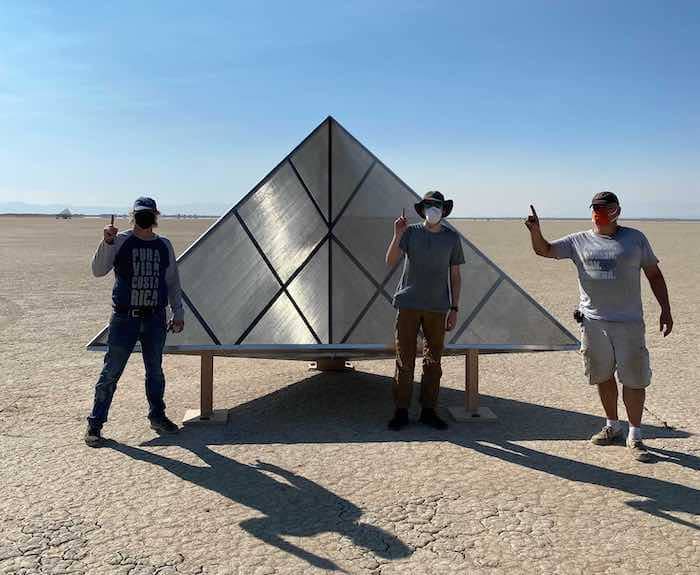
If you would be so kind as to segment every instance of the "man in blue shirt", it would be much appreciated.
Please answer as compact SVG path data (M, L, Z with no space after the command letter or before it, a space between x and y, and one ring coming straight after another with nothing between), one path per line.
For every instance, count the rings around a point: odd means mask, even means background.
M632 456L638 461L647 462L652 459L641 439L641 422L645 398L645 389L651 384L651 372L648 351L645 344L645 329L641 299L640 270L644 271L651 288L661 307L660 328L665 337L671 333L673 322L666 283L650 243L641 231L618 225L617 220L622 210L616 195L607 191L594 195L591 205L593 229L572 234L550 243L542 236L539 219L533 207L525 223L530 231L533 249L540 256L558 259L571 259L577 267L580 292L580 303L577 318L581 324L582 354L589 383L597 386L607 420L605 426L591 438L592 444L608 445L624 438L617 411L618 393L615 372L623 387L623 400L626 407L630 426L626 443Z
M103 229L103 240L99 245L92 260L92 272L97 278L114 271L115 281L112 293L113 313L109 324L108 347L102 371L95 388L94 402L85 435L85 442L94 448L101 444L101 430L107 416L117 384L137 341L140 342L145 369L145 383L151 428L160 433L177 433L178 427L165 416L164 390L165 380L162 369L162 354L168 328L177 333L184 329L184 316L178 271L174 251L169 240L154 233L159 213L155 201L146 197L139 197L133 207L133 229L121 233L111 224ZM166 325L166 306L169 302L173 315L170 325Z

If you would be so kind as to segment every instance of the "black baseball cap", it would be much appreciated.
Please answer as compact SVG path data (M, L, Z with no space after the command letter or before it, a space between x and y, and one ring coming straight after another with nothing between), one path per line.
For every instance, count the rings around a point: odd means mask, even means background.
M614 193L608 191L604 191L596 194L594 196L591 203L591 207L598 205L610 205L615 204L619 205L619 201L617 197Z
M133 209L134 212L148 210L158 213L157 206L155 200L151 198L147 197L140 197L134 202Z

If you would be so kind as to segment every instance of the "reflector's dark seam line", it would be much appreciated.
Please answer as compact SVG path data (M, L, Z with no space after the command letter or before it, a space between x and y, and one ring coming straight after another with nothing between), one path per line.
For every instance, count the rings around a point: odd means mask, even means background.
M331 231L333 229L363 185L372 170L377 163L377 159L374 159L362 177L336 217L332 222L330 226Z
M302 263L297 270L295 270L281 289L277 292L266 306L259 313L250 325L237 340L236 345L239 345L259 322L268 310L285 290L296 278L329 238L330 234L328 232L318 243Z
M181 290L181 294L182 298L193 314L198 320L206 332L212 340L216 345L221 345L220 341L191 301L184 291Z
M389 281L400 264L396 264L390 271L381 284L381 288L376 290L373 295L355 320L342 340L341 343L346 343L346 342L352 334L368 311L381 293L382 289Z
M329 239L328 244L328 340L329 345L333 343L333 270L332 243ZM332 187L333 179L332 146L333 120L329 115L328 130L328 218L327 220L329 235L331 232L330 222L332 221Z
M365 268L362 264L350 251L335 235L331 233L331 237L354 263L366 276L390 303L393 299L385 292L383 285L376 281L369 271Z
M500 276L483 297L469 315L452 338L449 343L453 344L463 333L476 316L481 310L498 287L504 280L504 276Z
M288 162L305 191L311 201L315 207L324 223L328 226L328 222L325 217L320 207L302 178L297 169L291 158L289 158Z
M236 210L235 215L244 230L266 264L281 287L281 291L284 291L312 335L318 343L321 343L320 339L300 309L293 297L289 293L286 288L285 282L283 282L250 230L238 212ZM244 335L247 336L254 325L251 326L246 331ZM259 315L254 322L255 325L260 321ZM243 342L244 336L240 337L237 343ZM279 296L279 293L272 299L276 300Z

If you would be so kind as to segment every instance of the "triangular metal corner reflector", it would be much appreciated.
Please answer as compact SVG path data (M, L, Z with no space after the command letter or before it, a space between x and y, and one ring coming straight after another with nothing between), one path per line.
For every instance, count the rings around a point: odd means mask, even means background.
M414 204L421 198L330 116L293 150L259 184L202 235L178 259L186 310L186 330L181 334L168 336L165 352L196 353L204 350L239 356L297 358L390 356L393 352L395 313L390 301L401 276L402 266L389 271L384 261L385 249L393 234L393 222L403 209L407 217L415 220ZM489 352L577 349L579 341L540 306L466 238L460 235L465 257L458 326L448 336L447 354L474 348ZM106 328L87 346L92 349L106 349Z

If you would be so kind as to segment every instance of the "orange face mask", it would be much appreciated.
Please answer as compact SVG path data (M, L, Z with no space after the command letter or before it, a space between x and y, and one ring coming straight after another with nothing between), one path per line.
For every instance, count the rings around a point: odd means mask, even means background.
M594 223L598 226L606 226L617 221L620 212L619 207L610 208L602 207L598 207L598 209L594 208L592 216Z

